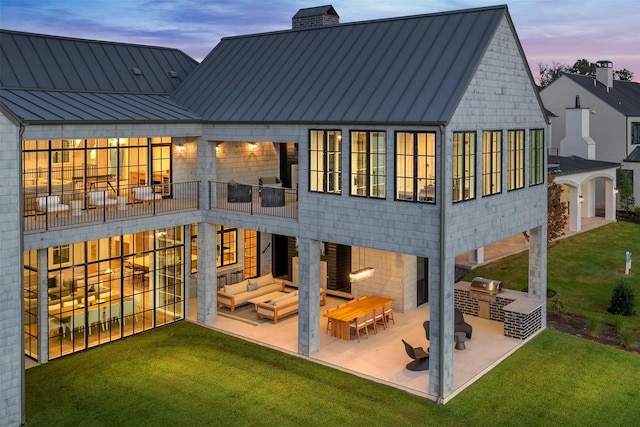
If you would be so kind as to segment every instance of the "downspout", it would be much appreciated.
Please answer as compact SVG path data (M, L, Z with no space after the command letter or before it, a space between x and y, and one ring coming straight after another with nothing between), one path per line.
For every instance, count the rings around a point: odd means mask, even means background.
M445 325L444 304L445 303L443 278L446 265L444 254L445 252L445 220L446 216L445 201L445 163L445 146L446 139L445 137L446 127L441 124L440 129L441 148L440 151L440 192L439 190L440 198L440 283L439 302L440 306L439 333L439 388L436 402L438 406L444 403L443 393L444 395L444 353L445 343L443 331L443 326Z
M21 339L21 348L22 352L20 357L21 363L21 424L26 424L26 398L25 363L25 356L24 339ZM23 135L26 129L24 124L20 121L19 130L19 142L18 153L19 187L23 192L22 147L23 149ZM23 241L24 221L24 197L20 196L19 206L20 226L20 239L19 243L20 251L20 261L21 265L24 265L24 261L23 257L24 251ZM24 299L19 297L19 301L23 301L20 305L20 310L22 314L20 316L20 322L22 330L24 330ZM21 285L20 294L23 294L24 284L24 277L23 273L20 280Z

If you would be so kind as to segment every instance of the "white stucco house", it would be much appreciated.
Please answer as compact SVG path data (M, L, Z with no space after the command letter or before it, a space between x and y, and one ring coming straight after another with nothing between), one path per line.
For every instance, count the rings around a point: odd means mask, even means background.
M218 314L218 289L227 284L267 275L291 281L295 271L299 295L297 353L308 356L321 352L320 289L346 299L375 294L394 299L393 311L410 312L426 302L430 305L430 355L428 395L442 403L453 393L454 307L478 316L478 305L454 288L455 257L528 230L530 234L527 311L512 310L500 316L523 327L504 331L524 341L546 326L546 116L507 7L501 6L341 24L332 6L300 10L293 19L293 29L224 38L200 64L175 49L1 31L0 153L2 269L0 284L0 354L4 380L0 384L0 425L18 425L23 422L24 356L42 363L187 317L190 298L197 298L197 322L215 324ZM351 283L349 273L367 266L377 273L365 280ZM274 176L280 186L259 185Z
M632 179L636 204L640 198L640 83L613 79L613 70L611 61L597 61L596 76L564 74L540 92L545 107L557 116L551 118L553 130L549 148L561 156L575 155L585 159L622 164L618 173L625 173ZM572 190L576 199L581 193L586 201L587 193L591 194L590 203L594 206L603 206L608 202L602 195L614 194L614 188L605 189L605 183L583 191L579 188ZM601 194L594 199L597 191Z

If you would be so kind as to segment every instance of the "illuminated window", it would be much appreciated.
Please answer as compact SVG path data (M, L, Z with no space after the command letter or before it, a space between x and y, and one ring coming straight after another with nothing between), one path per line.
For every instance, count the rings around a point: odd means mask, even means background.
M541 129L530 130L529 145L530 143L529 170L529 186L544 184L544 131Z
M436 180L435 176L436 168L435 142L436 138L435 132L397 132L396 137L396 199L401 200L435 203L435 188Z
M475 132L453 132L453 193L452 198L453 202L475 199L475 186L476 178L475 174L476 148L476 136Z
M525 134L524 130L508 130L507 135L507 189L512 190L522 188L524 187L524 163L525 159L524 152Z
M385 132L377 131L351 131L351 195L372 198L386 198L386 137Z
M336 130L310 130L310 180L309 189L313 192L321 192L339 194L341 193L342 163L342 154L341 145L342 139L341 132Z
M484 131L482 135L482 196L502 193L502 131Z

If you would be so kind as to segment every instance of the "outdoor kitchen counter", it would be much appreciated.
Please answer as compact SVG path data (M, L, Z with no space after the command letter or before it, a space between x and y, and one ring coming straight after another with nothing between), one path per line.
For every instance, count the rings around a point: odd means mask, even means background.
M510 337L522 339L526 338L542 328L542 315L544 304L545 303L535 298L530 298L527 293L503 288L502 292L496 294L496 301L490 304L490 319L504 322L504 335ZM459 282L454 285L455 301L455 306L460 309L466 314L478 316L478 301L469 297L469 293L471 285L471 282Z

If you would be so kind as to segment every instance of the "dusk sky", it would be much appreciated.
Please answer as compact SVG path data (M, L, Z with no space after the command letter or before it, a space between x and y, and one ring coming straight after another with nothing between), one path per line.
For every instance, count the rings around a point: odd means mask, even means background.
M200 62L222 37L290 29L291 17L301 8L332 4L339 15L341 23L454 10L500 4L485 1L463 0L440 1L434 0L336 0L332 1L286 0L254 1L245 0L0 0L0 27L13 30L91 39L164 46L180 49ZM634 81L640 81L640 2L635 0L517 0L507 4L533 74L538 79L538 63L551 65L555 62L570 65L578 59L585 58L592 62L600 60L611 60L615 70L626 68L634 73Z

